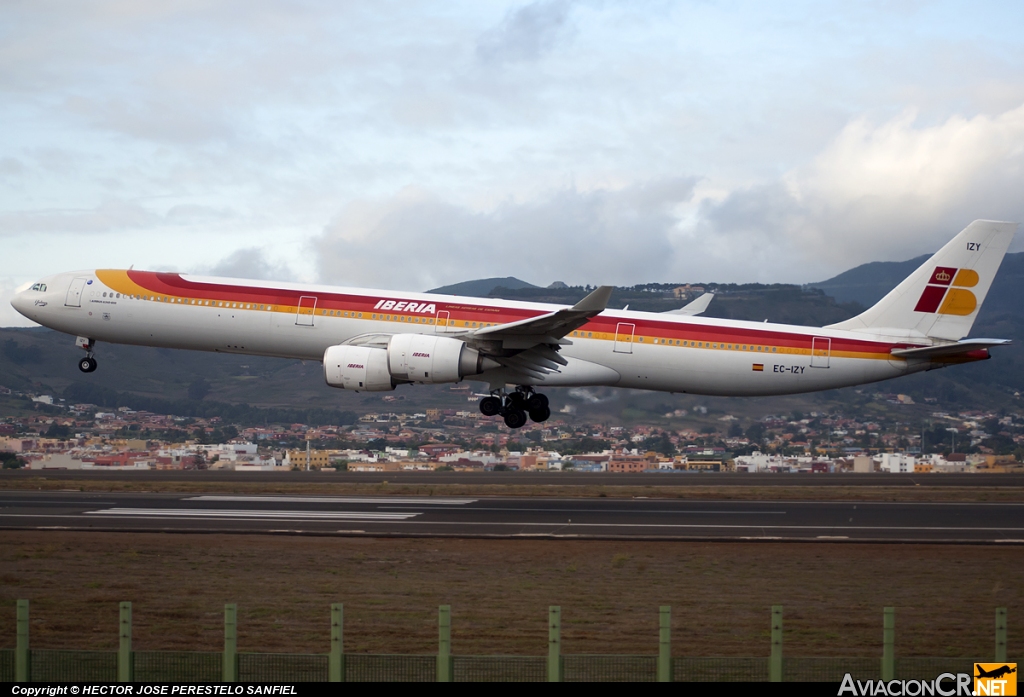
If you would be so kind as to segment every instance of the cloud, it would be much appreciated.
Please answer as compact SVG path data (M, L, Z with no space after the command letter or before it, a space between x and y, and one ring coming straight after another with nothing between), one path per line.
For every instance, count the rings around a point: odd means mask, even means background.
M571 36L574 30L569 17L572 4L569 0L538 0L508 13L500 24L485 31L478 39L476 53L481 62L494 64L535 61L555 48L557 44Z
M921 125L912 110L876 125L866 118L853 119L808 165L795 168L776 179L763 181L702 202L696 227L700 235L716 237L750 249L775 245L794 257L818 261L818 267L840 270L865 262L882 259L905 259L935 249L976 218L1024 221L1024 203L1018 193L1024 189L1024 105L997 115L953 116L938 124Z
M179 204L171 206L165 214L160 214L136 203L117 199L110 199L91 209L20 211L0 213L0 236L14 236L26 234L57 234L72 233L101 234L143 229L154 231L165 226L184 226L206 224L223 219L231 215L231 211L203 205L191 204Z
M618 190L600 189L585 192L570 188L526 202L506 201L489 210L474 211L418 189L405 189L390 199L350 203L311 245L318 261L318 275L323 282L344 285L377 285L409 289L423 289L466 279L511 274L545 284L551 281L625 283L666 274L672 266L675 251L672 240L678 219L674 209L691 198L696 178L680 177L633 185Z
M209 269L201 269L197 272L203 275L250 279L285 281L295 279L295 274L286 263L268 259L266 250L259 248L245 248L234 252Z
M26 279L12 276L0 276L0 327L11 327L40 326L18 313L10 304L16 290L20 286L24 285Z
M91 209L63 210L44 209L37 211L20 211L0 213L0 236L10 236L28 233L102 233L150 227L159 221L160 217L137 204L112 198Z

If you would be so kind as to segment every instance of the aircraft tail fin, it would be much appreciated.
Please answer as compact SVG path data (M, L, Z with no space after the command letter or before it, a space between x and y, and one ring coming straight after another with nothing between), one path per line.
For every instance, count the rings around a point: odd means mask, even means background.
M1017 223L980 220L973 222L876 304L858 316L828 327L842 330L903 335L907 334L946 340L959 340L969 333L1017 228Z

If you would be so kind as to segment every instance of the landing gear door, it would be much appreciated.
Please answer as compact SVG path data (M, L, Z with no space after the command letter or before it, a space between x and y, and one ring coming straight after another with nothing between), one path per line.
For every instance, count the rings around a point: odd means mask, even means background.
M827 337L812 337L812 349L810 367L815 368L829 368L830 360L830 347L831 339Z
M81 298L88 278L80 277L72 280L66 296L65 307L81 307Z
M301 296L298 303L295 324L299 326L313 326L317 299L315 296Z
M631 354L635 329L635 324L629 323L618 323L616 329L616 334L614 343L613 352Z

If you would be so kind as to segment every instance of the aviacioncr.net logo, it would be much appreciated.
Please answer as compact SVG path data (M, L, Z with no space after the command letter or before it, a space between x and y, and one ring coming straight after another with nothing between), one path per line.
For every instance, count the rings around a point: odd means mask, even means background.
M844 677L837 695L853 695L859 697L875 697L883 695L895 697L919 697L923 695L938 695L942 697L972 697L974 693L972 686L972 676L968 673L943 673L932 680L856 680L848 672Z

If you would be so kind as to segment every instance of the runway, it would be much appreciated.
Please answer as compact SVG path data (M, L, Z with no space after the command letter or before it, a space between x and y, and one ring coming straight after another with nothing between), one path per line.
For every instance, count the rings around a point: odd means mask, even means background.
M1024 544L1024 503L917 503L778 501L693 501L676 499L404 497L271 495L263 496L85 492L0 491L0 529L75 530L142 532L280 534L356 536L639 539L672 540L754 540Z

